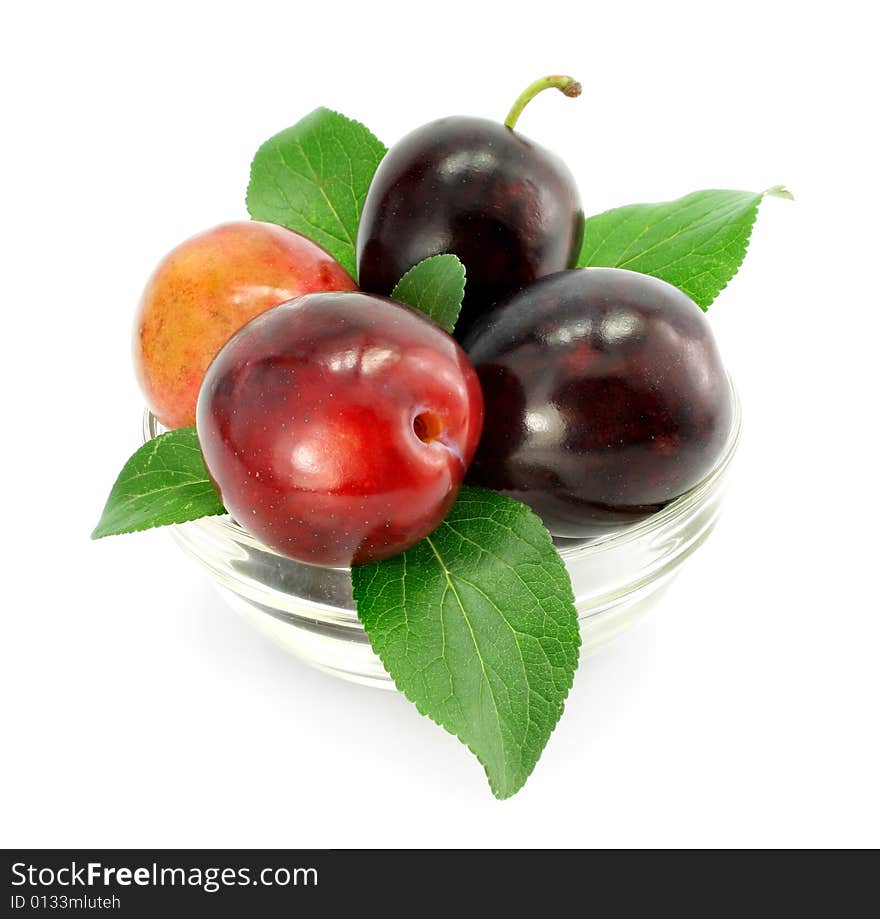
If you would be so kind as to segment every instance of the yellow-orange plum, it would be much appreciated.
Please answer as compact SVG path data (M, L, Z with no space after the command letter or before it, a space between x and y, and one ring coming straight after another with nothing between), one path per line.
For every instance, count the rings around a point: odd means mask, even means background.
M347 271L314 241L283 227L255 220L225 223L189 239L170 252L156 268L145 289L138 310L134 338L134 359L137 376L150 410L168 429L194 424L197 397L206 370L225 342L254 317L277 305L310 293L358 289Z

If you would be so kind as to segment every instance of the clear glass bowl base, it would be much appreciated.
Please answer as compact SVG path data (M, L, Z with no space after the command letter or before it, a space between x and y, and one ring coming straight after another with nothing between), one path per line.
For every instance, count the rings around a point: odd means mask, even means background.
M328 569L295 562L266 547L228 517L209 517L170 528L178 544L207 569L223 599L270 639L295 656L324 671L344 679L379 688L394 689L394 685L375 654L355 613L348 568ZM739 404L734 392L734 414L730 437L719 462L703 482L650 518L608 536L585 542L559 541L558 548L571 576L584 644L581 652L588 654L615 638L655 604L687 558L704 542L716 524L720 512L729 467L738 443L741 421ZM156 421L147 414L143 433L148 439L162 432Z

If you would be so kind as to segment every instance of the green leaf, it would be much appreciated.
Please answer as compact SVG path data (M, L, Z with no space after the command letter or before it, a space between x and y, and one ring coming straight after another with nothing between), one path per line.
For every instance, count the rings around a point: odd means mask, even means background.
M325 108L318 108L291 127L272 137L261 146L254 157L247 194L247 208L253 219L280 224L311 238L325 248L356 279L355 243L358 225L367 191L377 167L386 152L385 146L363 125Z
M539 519L523 504L490 491L463 487L453 510L430 537L397 557L352 569L353 588L359 616L373 648L398 686L420 711L461 739L483 764L494 794L501 799L516 793L528 778L562 712L577 664L580 639L572 589L565 567Z
M112 488L100 520L92 535L93 539L187 521L206 516L227 513L208 475L199 445L195 427L184 427L158 436L140 447L127 462Z
M391 298L421 311L448 332L452 333L460 311L465 289L465 267L454 254L441 254L424 259L404 274L391 293Z
M792 199L792 195L782 186L775 186L762 193L725 190L698 191L673 201L651 204L638 204L612 209L585 220L584 237L578 267L596 266L625 268L660 278L680 288L705 310L735 274L743 260L759 205L765 195Z

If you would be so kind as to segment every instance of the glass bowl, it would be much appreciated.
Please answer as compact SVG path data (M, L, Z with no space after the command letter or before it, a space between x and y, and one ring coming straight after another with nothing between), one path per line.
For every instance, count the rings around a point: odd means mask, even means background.
M396 688L373 651L355 612L348 568L321 568L293 561L266 547L229 517L216 515L169 528L180 546L207 569L225 601L280 646L313 666L344 679L379 688ZM587 541L557 540L557 546L571 577L583 640L582 653L589 653L615 637L655 603L683 563L712 532L720 512L728 470L740 439L741 409L735 390L731 385L733 404L731 431L719 461L702 483L647 519L612 534ZM143 425L144 439L151 439L164 430L148 412Z

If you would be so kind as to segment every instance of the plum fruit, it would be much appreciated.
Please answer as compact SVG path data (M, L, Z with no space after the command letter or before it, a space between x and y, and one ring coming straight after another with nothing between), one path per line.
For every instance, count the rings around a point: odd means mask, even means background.
M716 463L729 435L733 398L706 316L686 294L666 282L634 272L607 267L556 272L514 295L474 328L464 345L478 373L484 393L486 424L468 481L504 492L531 505L554 536L581 538L595 536L643 518L698 484Z
M225 223L181 243L162 260L146 286L137 314L134 339L134 357L137 376L150 410L166 428L175 428L194 424L197 395L207 366L228 338L259 313L305 293L357 289L350 275L318 244L284 227L255 221Z
M537 81L518 98L505 124L473 117L447 117L423 126L403 138L384 156L369 188L357 236L359 282L362 289L388 296L403 274L424 258L443 253L455 253L468 271L466 293L455 336L460 339L475 320L507 294L544 275L573 266L579 253L583 230L583 214L574 178L559 158L512 129L523 107L541 88L556 87L572 97L580 93L580 85L568 77L552 77Z
M385 298L351 292L312 294L277 307L251 321L225 345L207 371L197 404L197 431L207 467L230 513L268 546L298 561L327 566L343 566L378 560L402 552L437 528L453 503L479 439L482 423L482 397L476 374L457 342L423 315Z

